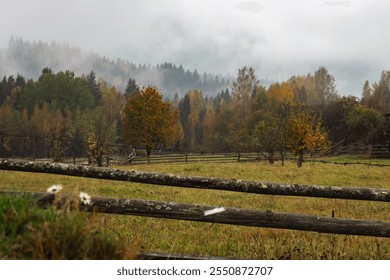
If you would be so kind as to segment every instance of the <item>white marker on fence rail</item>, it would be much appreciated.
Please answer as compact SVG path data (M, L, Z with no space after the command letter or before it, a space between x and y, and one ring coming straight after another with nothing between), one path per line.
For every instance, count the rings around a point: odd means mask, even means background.
M50 193L56 193L58 192L63 188L62 185L53 185L47 189L47 192Z
M88 206L92 204L91 200L91 196L84 192L80 192L80 195L79 196L81 201L84 205Z
M225 212L227 210L223 207L218 207L216 208L204 211L204 216L208 216L217 214Z

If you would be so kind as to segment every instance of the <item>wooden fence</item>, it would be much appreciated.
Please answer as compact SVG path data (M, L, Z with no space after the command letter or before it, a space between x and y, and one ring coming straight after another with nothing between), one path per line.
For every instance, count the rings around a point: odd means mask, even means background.
M265 160L266 156L260 153L251 152L253 153L188 153L160 154L150 155L149 163L193 163L197 162L212 163L222 163L239 162L254 161ZM144 164L148 163L148 160L146 156L141 155L134 158L131 162L133 164ZM125 158L115 158L114 156L113 161L115 163L121 163L125 162Z
M371 157L380 158L390 158L390 147L388 147L381 145L382 146L377 145L379 146L373 146L370 152Z
M221 163L244 162L253 162L257 161L268 160L268 154L261 152L245 152L241 153L175 153L171 154L167 153L155 154L150 157L148 162L147 157L142 154L134 158L130 162L124 157L113 157L110 162L115 165L130 164L145 164L174 163L195 163L199 162L206 163ZM390 148L382 145L378 145L370 146L372 145L355 144L357 145L341 146L339 145L331 150L329 153L335 155L362 155L368 158L386 158L390 159ZM316 161L314 159L323 156L323 152L315 151L311 153L307 153L305 159L309 161ZM287 152L283 155L283 160L297 160L291 153ZM275 161L282 159L279 153L277 153L273 156ZM329 161L325 163L330 163Z
M119 198L91 197L92 205L79 204L81 209L101 213L142 216L158 218L175 219L246 226L288 229L326 233L384 237L390 237L390 222L343 219L302 214L284 213L279 213L268 210L264 211L179 203L173 202L150 201ZM46 173L131 182L188 188L207 189L274 195L316 197L376 201L382 202L390 202L390 190L386 189L364 188L350 188L326 186L318 186L294 184L278 184L274 183L217 178L211 178L144 172L71 165L59 163L47 163L0 160L0 169L17 171ZM70 199L69 195L64 194L36 193L28 193L38 198L40 204L55 203L60 204ZM1 191L0 194L23 195L27 193Z
M116 155L110 156L103 158L103 166L122 165L160 164L181 163L196 163L200 162L205 163L222 163L245 162L251 162L264 160L268 160L268 154L252 152L247 152L245 153L166 153L152 154L149 159L149 163L147 157L143 154L141 154L129 161L127 157ZM63 160L64 163L86 165L96 165L96 162L89 163L88 158L68 158ZM32 159L38 162L45 162L52 160L49 158ZM276 155L274 160L278 160L278 155Z
M390 158L390 147L383 145L367 145L359 143L356 143L356 144L344 146L340 145L336 146L332 149L332 154L341 155L339 154L356 155L364 155L368 157L375 158ZM342 144L341 141L340 144Z
M148 161L147 157L141 152L134 158L130 161L124 156L120 156L119 154L107 156L103 160L105 166L120 165L127 165L132 164L136 165L143 164L153 164L186 163L196 163L200 162L205 163L222 163L245 162L249 162L264 161L268 160L269 155L265 152L222 153L177 153L157 152L156 154L152 154ZM369 158L390 158L390 148L386 146L373 146L358 144L346 146L341 146L342 142L340 142L329 151L328 155L342 155L346 154L351 155L363 155ZM64 162L76 164L88 165L92 163L86 158L69 158L64 160ZM296 160L296 158L290 153L286 151L282 159L280 154L276 153L274 156L274 161L283 160ZM307 155L306 153L305 160L315 162L315 159L324 155L322 151L315 151ZM34 161L50 161L50 158L43 158L41 159L34 159ZM316 162L330 163L334 162L321 160ZM342 163L345 164L361 164L354 161L354 163ZM387 166L385 163L380 166ZM368 163L361 163L366 165ZM340 164L338 161L336 164Z

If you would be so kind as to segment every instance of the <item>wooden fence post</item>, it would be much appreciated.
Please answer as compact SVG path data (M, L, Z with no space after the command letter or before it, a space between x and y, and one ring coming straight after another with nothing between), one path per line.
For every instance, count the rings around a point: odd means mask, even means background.
M373 150L373 146L371 145L369 145L368 148L367 155L368 157L372 157Z
M5 155L5 153L3 153L3 146L4 144L3 135L0 134L0 157L6 156Z

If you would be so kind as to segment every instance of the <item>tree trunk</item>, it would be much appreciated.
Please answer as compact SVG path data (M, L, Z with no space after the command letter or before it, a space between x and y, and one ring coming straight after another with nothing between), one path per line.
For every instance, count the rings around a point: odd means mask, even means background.
M272 150L270 150L268 151L269 157L268 159L270 164L274 164L275 163L274 156L274 151Z
M297 165L299 168L302 167L303 161L303 153L304 155L303 151L298 151L298 158Z
M96 160L99 167L102 167L103 165L103 153L102 151L98 151L97 153Z
M146 146L147 159L147 163L150 164L150 158L152 147L150 146Z
M283 168L285 164L284 163L284 152L283 148L281 148L280 152L282 164Z
M98 166L101 167L102 167L102 157L99 156L96 158Z

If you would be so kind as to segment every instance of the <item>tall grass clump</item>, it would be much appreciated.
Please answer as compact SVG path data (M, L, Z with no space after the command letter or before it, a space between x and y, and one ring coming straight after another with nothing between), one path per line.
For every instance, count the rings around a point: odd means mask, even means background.
M114 234L102 230L94 219L94 214L89 214L78 211L69 211L69 208L55 209L53 206L46 209L39 208L31 197L22 197L0 196L0 259L28 259L41 260L66 259L70 260L91 259L128 259L133 257L131 251L127 249L127 244Z

